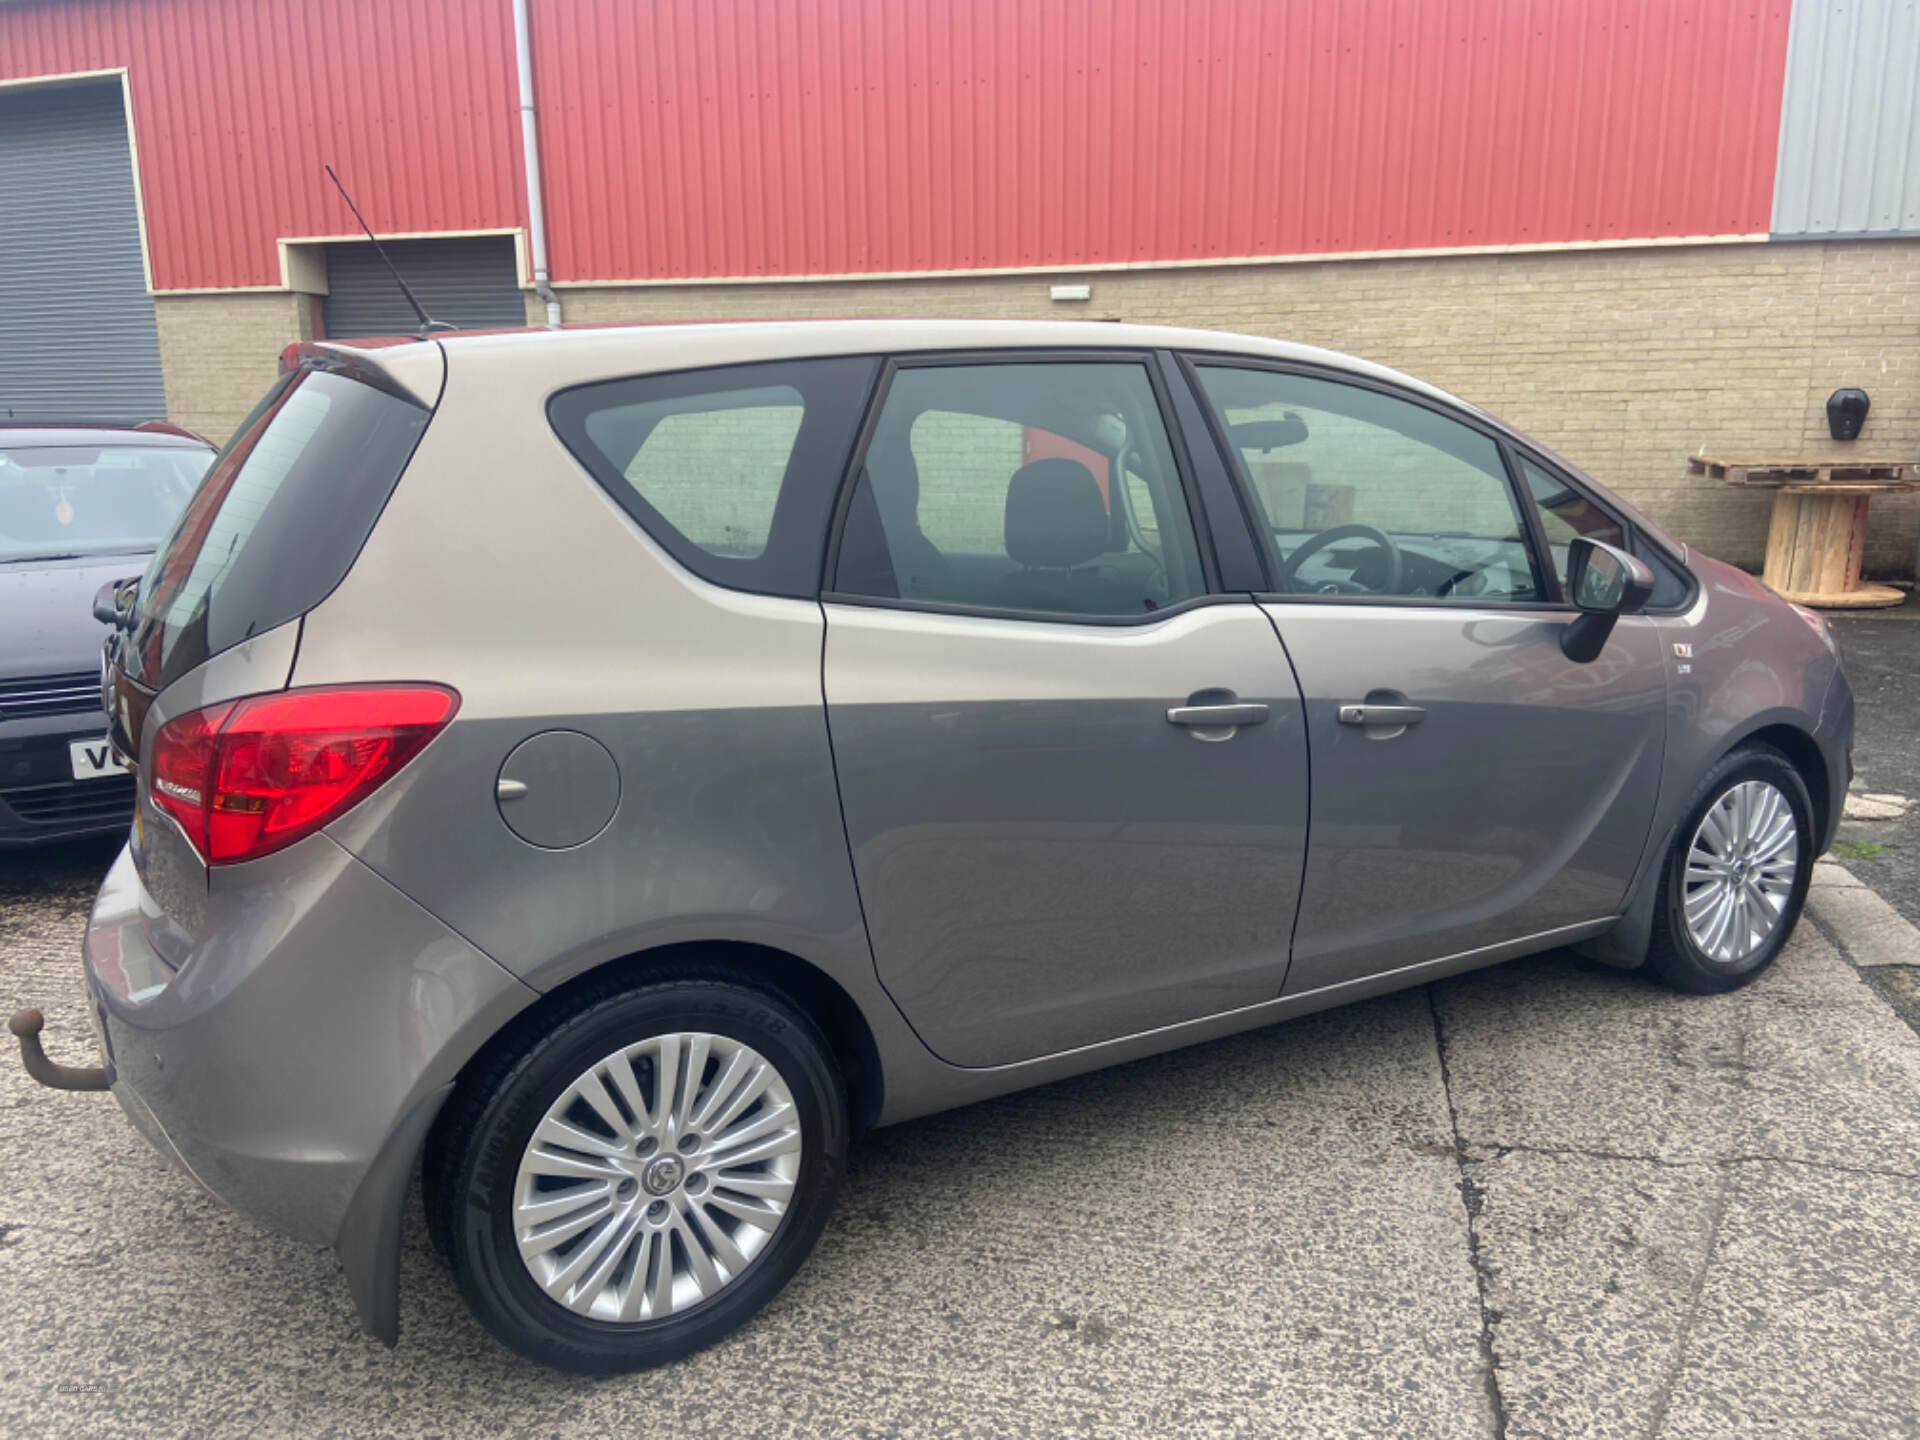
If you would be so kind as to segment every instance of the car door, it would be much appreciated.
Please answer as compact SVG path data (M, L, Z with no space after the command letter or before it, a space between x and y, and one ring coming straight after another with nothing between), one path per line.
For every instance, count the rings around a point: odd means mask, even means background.
M880 979L932 1051L957 1066L1002 1065L1272 999L1283 984L1306 839L1306 746L1299 694L1267 619L1248 594L1221 595L1146 357L1083 354L901 361L888 380L830 566L824 672L829 725L855 873Z
M1261 597L1303 689L1312 766L1313 815L1288 994L1490 948L1576 938L1619 911L1645 848L1662 765L1666 671L1654 622L1624 617L1595 661L1579 664L1562 654L1558 636L1574 616L1543 553L1541 505L1565 496L1521 497L1506 446L1492 431L1426 397L1330 374L1202 360L1193 368L1266 543L1275 592Z

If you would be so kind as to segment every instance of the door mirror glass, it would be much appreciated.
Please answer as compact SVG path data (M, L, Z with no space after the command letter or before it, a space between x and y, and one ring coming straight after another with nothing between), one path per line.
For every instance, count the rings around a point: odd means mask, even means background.
M1569 546L1567 587L1569 600L1582 611L1595 614L1617 615L1634 613L1645 607L1655 581L1650 568L1637 558L1613 546L1579 536Z
M1619 616L1638 612L1647 605L1655 583L1654 573L1644 562L1618 548L1583 537L1574 538L1568 550L1567 597L1582 613L1561 631L1560 645L1567 658L1577 663L1587 663L1598 657Z

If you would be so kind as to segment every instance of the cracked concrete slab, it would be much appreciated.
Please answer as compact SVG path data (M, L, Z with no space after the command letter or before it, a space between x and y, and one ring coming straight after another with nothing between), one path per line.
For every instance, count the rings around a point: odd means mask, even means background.
M1812 1440L1816 1437L1920 1437L1920 1234L1913 1221L1920 1208L1920 1181L1759 1162L1732 1167L1730 1192L1662 1430L1665 1440Z
M1912 1347L1920 1306L1920 1164L1920 1042L1816 932L1804 928L1773 971L1734 995L1691 1000L1692 1025L1656 990L1616 992L1637 982L1553 956L1435 987L1466 1174L1476 1198L1473 1234L1510 1438L1614 1435L1747 1437L1920 1435L1920 1393ZM1875 1255L1900 1276L1870 1277ZM1741 1350L1765 1342L1766 1365Z
M1920 1204L1920 1181L1770 1161L1707 1162L1680 1165L1515 1151L1468 1164L1483 1198L1476 1219L1510 1440L1593 1440L1616 1436L1745 1440L1761 1436L1920 1436L1920 1244L1912 1218Z
M1714 1166L1661 1166L1646 1161L1513 1151L1468 1161L1466 1171L1480 1199L1475 1220L1502 1393L1509 1418L1506 1440L1596 1440L1651 1435L1681 1361L1682 1339L1726 1181Z
M1437 1003L1447 1026L1462 1139L1471 1146L1590 1152L1671 1162L1770 1156L1870 1169L1920 1169L1913 1147L1920 1130L1920 1042L1812 927L1803 927L1779 962L1750 986L1725 996L1681 998L1640 979L1557 955L1468 976L1437 987Z
M1470 1146L1512 1145L1679 1158L1711 1154L1742 1071L1735 996L1684 1001L1646 980L1558 953L1474 974L1436 986L1436 1002L1447 1030L1462 1139Z
M1920 1173L1915 1121L1920 1120L1920 1042L1853 969L1810 928L1802 928L1791 955L1735 997L1744 1034L1744 1080L1734 1141L1722 1153L1790 1158L1848 1170Z

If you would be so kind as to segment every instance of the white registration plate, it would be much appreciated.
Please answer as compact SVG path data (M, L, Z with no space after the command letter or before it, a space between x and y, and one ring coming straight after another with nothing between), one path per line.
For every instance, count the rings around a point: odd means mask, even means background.
M73 776L78 780L128 774L127 768L118 761L107 738L83 740L70 742L70 761Z

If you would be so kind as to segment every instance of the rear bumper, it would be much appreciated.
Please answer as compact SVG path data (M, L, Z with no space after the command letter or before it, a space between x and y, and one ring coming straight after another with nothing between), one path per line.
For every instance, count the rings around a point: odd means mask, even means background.
M220 1200L272 1229L338 1250L354 1271L349 1280L370 1329L391 1331L392 1255L397 1249L399 1209L424 1129L468 1056L535 994L326 838L317 835L275 856L215 876L194 943L169 925L123 850L103 885L86 934L85 965L111 1089L138 1130Z

